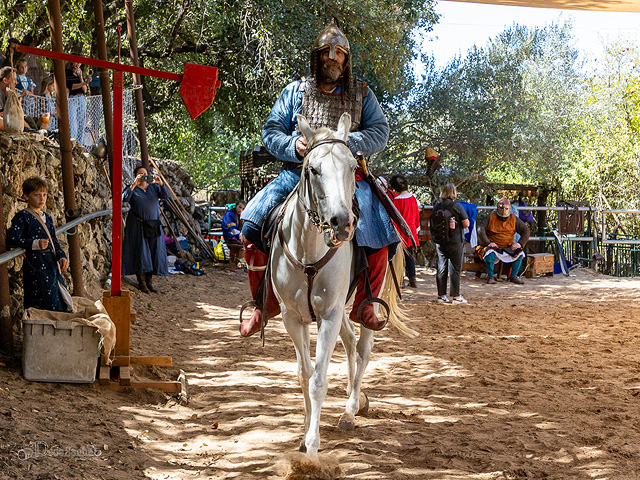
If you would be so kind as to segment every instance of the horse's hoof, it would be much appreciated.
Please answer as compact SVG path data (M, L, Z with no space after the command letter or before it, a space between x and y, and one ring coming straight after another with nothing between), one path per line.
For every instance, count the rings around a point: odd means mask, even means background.
M300 445L298 449L298 451L303 452L301 453L306 453L307 449L305 443L305 439L303 438L300 443Z
M365 393L361 391L359 395L359 403L360 407L357 413L357 415L364 415L368 412L369 408L369 401L368 397Z
M350 431L355 429L355 424L354 420L352 416L347 414L348 413L343 413L339 420L338 427L338 428L343 431Z

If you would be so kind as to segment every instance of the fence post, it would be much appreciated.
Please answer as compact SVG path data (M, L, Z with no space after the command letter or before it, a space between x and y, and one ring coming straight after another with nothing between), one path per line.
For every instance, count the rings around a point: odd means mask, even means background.
M76 210L75 191L68 111L68 105L65 70L63 60L53 59L56 88L56 94L59 117L60 145L61 151L63 187L65 211ZM84 288L82 274L82 257L78 235L69 235L68 240L70 262L74 296L84 296ZM63 52L62 30L59 0L48 0L49 15L52 46L52 50L56 52Z

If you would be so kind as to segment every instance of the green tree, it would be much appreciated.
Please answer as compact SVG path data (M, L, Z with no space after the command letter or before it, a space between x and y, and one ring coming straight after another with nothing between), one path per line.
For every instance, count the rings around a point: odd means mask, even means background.
M410 64L415 55L415 41L411 33L416 29L429 29L437 20L433 10L434 0L379 1L375 0L357 0L315 2L285 0L278 2L263 0L185 0L181 2L159 2L155 0L135 0L134 4L140 60L145 67L181 73L184 62L219 66L222 85L211 109L194 122L190 122L181 104L176 83L147 77L143 81L151 154L178 159L190 169L193 157L214 162L207 175L203 164L194 168L199 182L214 182L220 162L223 174L232 173L239 149L250 147L259 140L260 129L278 94L288 82L308 73L310 47L318 32L335 16L350 40L354 55L354 74L368 82L384 105L391 105L407 95L413 86ZM15 0L6 2L0 7L5 44L9 34L29 44L47 48L48 38L46 2L27 2ZM62 3L64 28L63 35L70 49L83 48L86 54L92 41L92 1L70 0ZM103 1L108 46L111 58L117 55L118 35L115 27L127 24L122 1ZM128 44L125 30L122 37L122 56L128 57Z
M586 113L581 117L582 130L578 141L579 145L574 160L566 169L563 185L568 195L574 198L583 198L600 209L640 209L640 130L640 55L636 47L619 43L607 47L605 56L599 64L600 68L594 75L585 80L583 101ZM640 231L640 223L635 215L607 216L609 231L613 229L637 236Z
M500 182L555 183L559 181L558 174L572 145L579 108L578 98L580 77L577 68L577 51L572 42L570 23L531 29L516 25L510 27L482 48L473 46L464 58L456 58L442 69L436 69L432 60L427 62L427 72L424 83L416 90L410 102L393 117L395 136L384 159L390 169L402 169L422 174L435 197L439 186L450 181L458 183L481 171L487 179ZM423 152L428 145L440 152L442 168L434 175L429 175L429 166L423 159ZM479 182L469 181L465 186L465 193L478 200Z

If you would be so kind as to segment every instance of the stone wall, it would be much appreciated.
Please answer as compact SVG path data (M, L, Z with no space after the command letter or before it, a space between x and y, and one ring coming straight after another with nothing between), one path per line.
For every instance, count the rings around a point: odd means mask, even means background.
M55 227L65 224L63 188L60 148L57 142L39 133L9 134L0 131L0 179L3 191L3 210L7 229L16 212L26 207L26 203L20 201L22 195L21 186L25 179L32 176L40 176L46 179L49 187L46 211L52 216ZM111 267L111 215L86 221L70 232L79 236L82 256L83 279L88 296L98 298ZM81 145L72 140L72 151L77 208L92 212L111 209L111 194L107 177L107 160L87 153ZM163 174L180 200L189 211L193 212L195 204L191 195L195 185L177 162L165 160L158 162ZM9 272L11 293L11 310L14 318L20 318L22 311L22 256L7 263ZM67 234L57 235L61 245L68 256ZM74 284L68 271L63 274L71 291Z

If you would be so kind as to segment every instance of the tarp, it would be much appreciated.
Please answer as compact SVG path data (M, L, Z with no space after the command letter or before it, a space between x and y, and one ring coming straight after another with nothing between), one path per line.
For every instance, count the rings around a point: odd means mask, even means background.
M451 1L461 1L469 3L479 3L499 5L550 8L580 10L606 11L615 12L640 12L640 0L610 0L606 1L584 0L448 0Z

